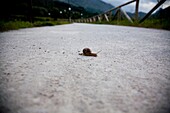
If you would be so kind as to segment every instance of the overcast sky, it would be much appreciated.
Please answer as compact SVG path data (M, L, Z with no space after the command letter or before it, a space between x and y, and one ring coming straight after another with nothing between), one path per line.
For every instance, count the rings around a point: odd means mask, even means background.
M152 9L157 3L157 0L140 0L139 7L139 11L146 12L146 13ZM118 6L129 1L132 1L130 0L101 0L103 1L111 4L116 7L117 6ZM126 11L131 12L135 12L135 3L136 2L132 3L122 8ZM160 7L164 8L168 6L170 6L170 0L168 0L161 6Z

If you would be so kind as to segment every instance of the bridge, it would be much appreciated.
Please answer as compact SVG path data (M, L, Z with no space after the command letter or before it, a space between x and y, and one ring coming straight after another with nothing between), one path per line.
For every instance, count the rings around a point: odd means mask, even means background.
M120 13L124 15L129 22L133 23L135 20L135 23L141 23L147 19L157 8L163 4L166 0L159 0L157 4L140 20L138 18L138 14L139 4L139 0L130 0L132 1L128 1L128 2L116 7L104 12L104 13L99 14L89 18L82 18L84 19L80 18L82 19L73 20L73 22L86 23L98 22L105 21L109 22L112 21L112 17L118 16L119 19L120 17ZM135 17L134 19L130 19L132 18L123 10L121 8L132 3L133 3L136 2L135 9ZM113 13L113 11L116 11L116 13Z
M133 27L109 25L101 25L85 23L72 23L74 24L29 28L4 32L0 32L0 113L169 113L170 109L170 37L170 32L165 30L151 29ZM90 48L94 53L100 52L97 57L92 57L79 55L85 47ZM97 16L105 15L105 20L107 17L106 13Z

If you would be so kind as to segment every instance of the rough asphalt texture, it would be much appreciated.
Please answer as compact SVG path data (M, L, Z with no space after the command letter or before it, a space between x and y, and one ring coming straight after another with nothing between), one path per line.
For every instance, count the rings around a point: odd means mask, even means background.
M0 113L169 113L170 109L170 31L150 29L129 27L106 25L76 24L68 24L70 25L65 25L50 27L44 27L24 29L0 33ZM98 57L90 57L77 55L86 47L90 47L94 53L102 50L98 55Z

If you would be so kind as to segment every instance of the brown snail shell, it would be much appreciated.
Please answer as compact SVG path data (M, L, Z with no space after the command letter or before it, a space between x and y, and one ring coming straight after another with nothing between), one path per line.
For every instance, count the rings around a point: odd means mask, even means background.
M79 55L90 56L98 57L97 56L97 54L96 53L92 53L90 49L88 48L84 48L83 51L84 52L79 54Z

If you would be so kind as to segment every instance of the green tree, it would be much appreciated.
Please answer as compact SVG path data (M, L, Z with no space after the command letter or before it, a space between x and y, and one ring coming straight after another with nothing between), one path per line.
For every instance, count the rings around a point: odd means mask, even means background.
M60 12L58 8L54 7L52 8L50 8L49 12L51 17L55 19L56 21L58 17L59 19Z
M47 9L43 7L33 6L33 16L47 16L48 14L48 10Z

